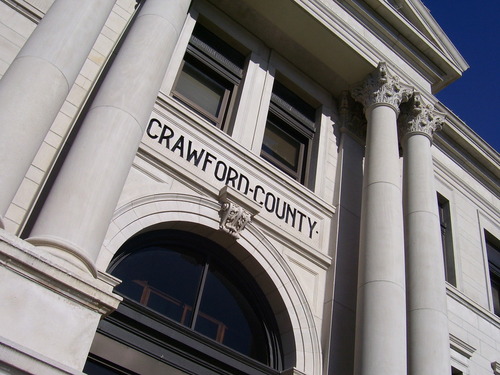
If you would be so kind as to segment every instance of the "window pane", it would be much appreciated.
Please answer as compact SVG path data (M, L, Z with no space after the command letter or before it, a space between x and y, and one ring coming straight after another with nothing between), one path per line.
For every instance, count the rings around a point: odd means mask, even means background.
M181 72L177 82L176 91L179 94L216 118L219 116L224 100L224 96L226 92L226 87L217 82L186 61Z
M268 120L264 136L263 147L263 151L297 173L299 169L300 155L302 143L301 142L285 132L280 128Z
M190 326L192 319L192 314L200 283L204 262L203 257L187 252L180 253L174 250L161 247L148 247L148 248L137 251L124 258L113 270L113 274L124 281L115 290L184 325Z
M266 364L268 347L264 344L266 340L262 325L253 308L248 302L248 298L218 269L211 265L206 281L201 302L199 314L196 321L195 330L225 345Z
M438 195L438 210L440 222L442 243L444 260L445 272L445 280L456 287L456 277L454 255L452 236L450 209L448 200L439 194Z

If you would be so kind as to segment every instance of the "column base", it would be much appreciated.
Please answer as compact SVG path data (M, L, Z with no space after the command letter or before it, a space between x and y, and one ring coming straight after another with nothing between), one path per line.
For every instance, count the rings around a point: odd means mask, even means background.
M11 353L6 357L0 354L0 368L12 368L25 369L32 365L44 368L44 372L26 372L40 374L79 374L84 365L100 319L117 308L122 299L111 291L120 281L106 273L98 273L97 278L92 277L87 271L66 268L59 262L53 262L48 254L40 255L38 248L8 233L4 230L0 230L0 299L2 303L0 310L0 331L3 337L0 341L0 353Z
M25 240L36 247L39 254L45 254L47 258L60 265L68 269L72 269L78 272L89 272L95 278L97 278L97 270L92 260L85 255L85 251L77 246L69 242L59 238L51 236L34 236Z

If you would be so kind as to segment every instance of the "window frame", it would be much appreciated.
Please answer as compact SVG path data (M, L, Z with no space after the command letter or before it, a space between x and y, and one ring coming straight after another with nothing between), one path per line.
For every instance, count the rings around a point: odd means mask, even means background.
M316 122L304 115L296 106L280 96L276 91L285 89L289 91L304 103L300 105L308 105L314 112L315 118L318 109L307 103L294 92L280 82L275 80L271 96L260 154L261 157L285 173L298 182L307 186L309 181L311 158L314 139L316 132ZM269 124L271 124L289 137L297 141L300 145L298 151L299 155L297 165L297 170L292 169L275 157L265 149L266 133ZM277 90L275 89L276 85L282 86Z
M175 99L195 112L212 124L223 131L228 132L230 128L233 112L236 105L238 94L243 78L248 58L218 35L209 30L200 22L196 21L183 57L172 86L170 95ZM193 68L207 79L220 86L225 88L218 116L214 115L192 100L188 98L177 90L177 86L184 70L186 63ZM217 49L201 40L196 34L198 28L206 30L223 43L223 48ZM227 47L226 54L240 53L242 60L240 66L230 60L219 50Z
M496 237L486 230L484 230L484 238L486 250L486 255L487 259L490 288L491 306L491 310L495 315L500 316L500 263L497 264L497 259L492 258L500 258L500 241ZM495 252L498 254L491 254Z

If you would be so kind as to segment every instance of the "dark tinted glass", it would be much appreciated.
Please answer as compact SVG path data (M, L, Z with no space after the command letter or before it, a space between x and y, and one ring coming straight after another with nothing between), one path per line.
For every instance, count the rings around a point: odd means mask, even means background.
M228 278L221 269L211 264L206 280L203 295L201 301L199 314L196 321L195 330L241 353L263 362L267 362L267 345L263 345L265 341L265 336L261 321L257 316L248 301L248 297Z
M263 143L263 151L267 154L295 172L299 172L299 164L301 157L301 152L304 144L297 139L298 138L292 136L276 125L272 122L268 121L265 131Z
M204 111L216 118L219 117L221 108L223 106L227 88L203 72L195 66L186 61L177 81L176 92L192 103L199 106Z
M181 253L176 250L162 247L150 247L132 253L119 262L113 270L113 275L124 281L115 289L120 293L182 324L187 326L191 325L193 310L199 290L204 262L204 257L189 251Z
M115 260L109 271L123 281L115 290L129 299L133 300L238 352L266 364L270 363L269 340L253 290L242 277L244 270L236 271L238 265L222 255L222 249L204 239L198 237L188 238L161 239L160 232L156 232L151 241L141 241L141 236L134 240L139 246L132 246Z

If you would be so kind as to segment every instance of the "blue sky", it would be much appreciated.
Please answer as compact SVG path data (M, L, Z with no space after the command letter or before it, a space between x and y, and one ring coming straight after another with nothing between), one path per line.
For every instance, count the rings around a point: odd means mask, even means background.
M482 138L500 152L500 123L498 115L500 106L500 0L485 0L481 1L459 0L422 0L433 16L468 63L470 67L462 77L435 95L439 100L456 114Z

